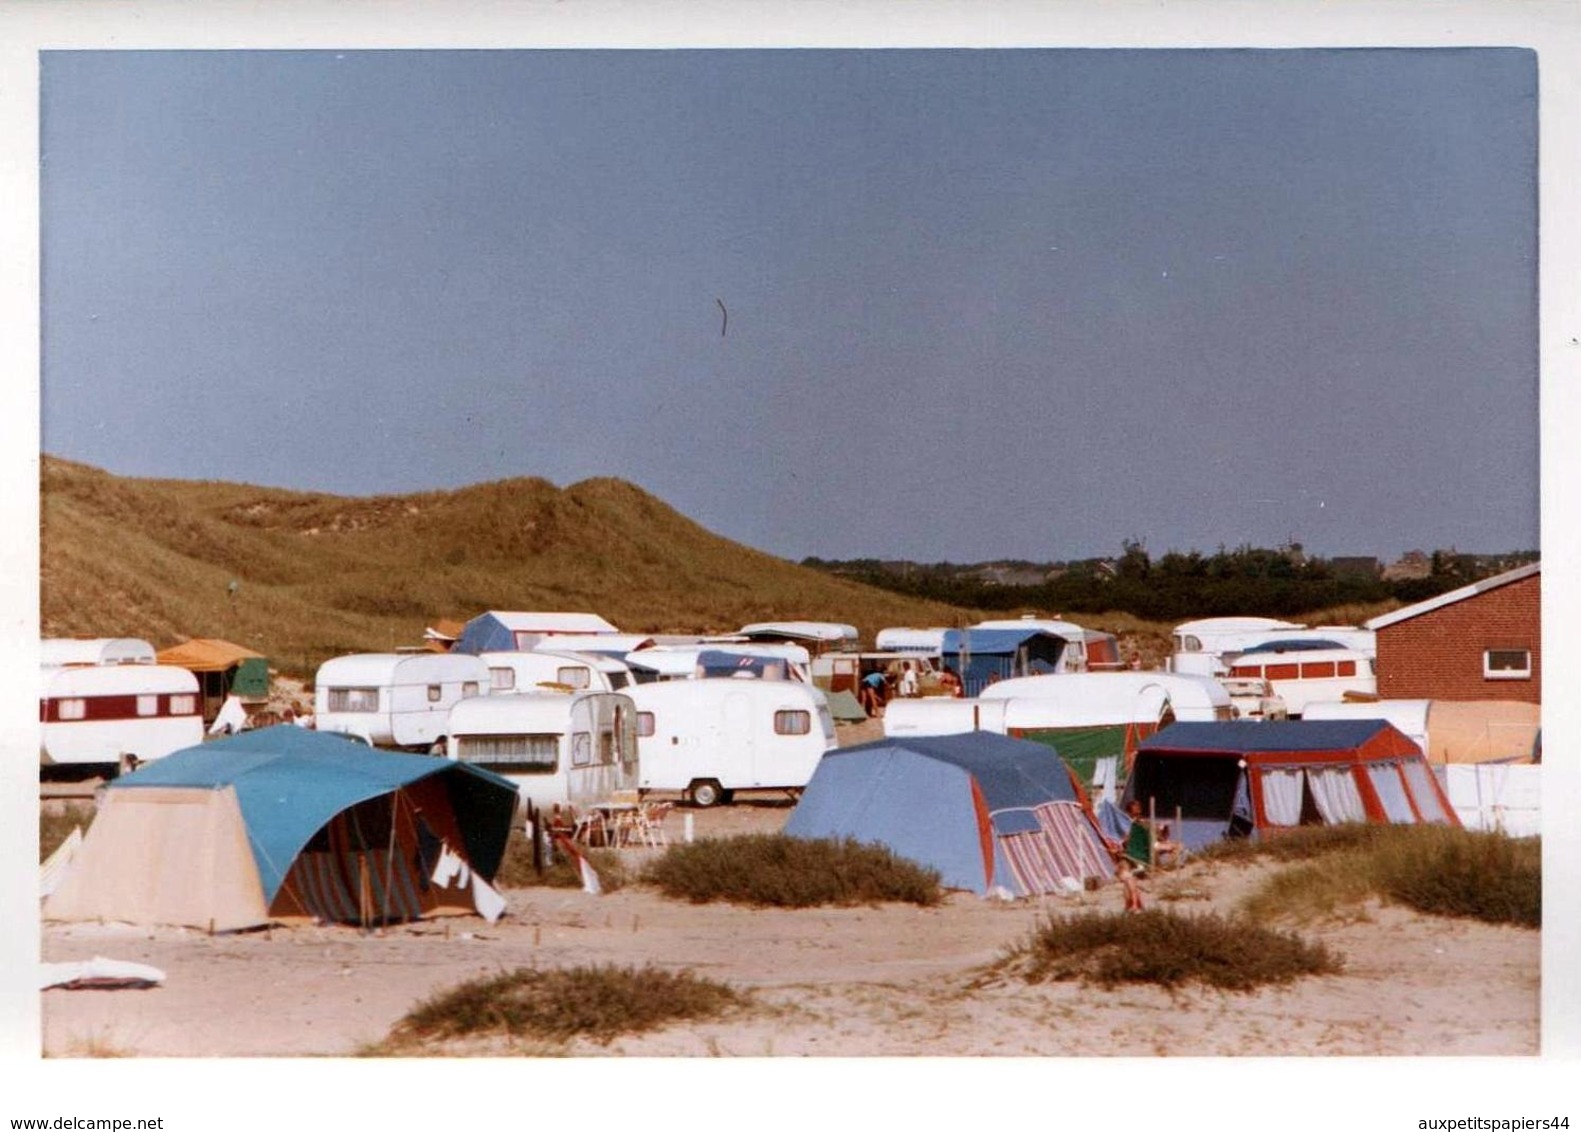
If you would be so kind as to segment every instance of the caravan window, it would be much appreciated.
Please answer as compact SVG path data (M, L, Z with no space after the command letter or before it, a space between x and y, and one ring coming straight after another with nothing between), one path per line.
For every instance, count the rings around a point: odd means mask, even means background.
M1318 662L1306 663L1301 666L1301 673L1302 679L1314 679L1331 678L1336 675L1336 667L1334 662Z
M143 717L156 716L158 712L159 695L155 694L137 695L136 702L137 716Z
M559 736L552 734L463 735L457 738L458 756L462 761L508 767L510 772L548 773L557 769Z
M62 720L81 720L86 718L86 698L69 698L57 701L57 719Z
M330 688L328 696L328 711L333 712L353 713L360 712L377 712L379 704L379 693L377 688Z
M490 671L492 691L506 691L513 690L516 685L516 675L513 669L508 667L492 667Z
M1244 678L1259 679L1263 677L1263 671L1260 665L1238 665L1231 666L1231 676L1235 678Z
M467 698L475 696L479 694L479 683L475 681L467 681L462 683L462 698Z
M774 723L775 733L781 735L802 735L809 734L811 730L811 714L804 710L781 710L775 712Z
M1347 677L1356 675L1356 662L1351 660L1339 661L1336 666L1336 672L1338 676Z
M1270 680L1291 680L1299 678L1299 665L1294 663L1277 664L1267 665L1264 670L1265 677Z
M556 682L578 689L585 689L590 685L590 670L582 666L565 666L557 669Z
M640 737L652 737L655 733L655 717L653 712L642 711L637 713L636 734Z
M592 761L592 754L591 735L587 732L576 732L572 738L572 765L576 767L584 767L590 765Z
M193 715L198 713L197 696L190 694L170 695L168 705L169 714L174 716L185 715Z
M442 699L443 693L442 686L437 684L432 684L427 686L427 698L429 703L439 703Z

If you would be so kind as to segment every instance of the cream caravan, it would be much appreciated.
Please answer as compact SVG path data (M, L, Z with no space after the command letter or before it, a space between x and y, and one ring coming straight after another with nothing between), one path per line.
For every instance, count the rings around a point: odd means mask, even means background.
M577 808L638 788L637 710L629 696L619 693L538 691L491 695L464 700L452 709L446 751L448 757L495 772L517 785L520 800L540 808L568 804Z
M726 679L679 680L637 685L629 693L637 708L641 790L681 791L700 808L728 801L735 790L770 789L798 790L806 785L824 752L836 745L834 723L824 695L812 686L788 680Z
M145 762L202 742L203 728L197 678L187 669L140 662L41 668L40 709L40 755L43 766L63 765L121 767L132 757Z
M488 666L480 657L467 654L418 652L357 654L330 659L319 668L315 682L315 725L318 730L349 735L375 746L412 750L430 750L445 738L451 709L464 699L483 694L490 684Z

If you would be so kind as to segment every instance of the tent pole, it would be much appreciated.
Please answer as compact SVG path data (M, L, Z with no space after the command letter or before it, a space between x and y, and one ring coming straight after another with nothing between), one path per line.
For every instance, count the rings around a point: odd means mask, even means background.
M390 894L393 883L393 873L396 842L396 829L401 791L398 789L392 793L392 802L390 822L391 826L386 863L386 875L382 903L382 913L381 926L387 926L389 922L389 912Z

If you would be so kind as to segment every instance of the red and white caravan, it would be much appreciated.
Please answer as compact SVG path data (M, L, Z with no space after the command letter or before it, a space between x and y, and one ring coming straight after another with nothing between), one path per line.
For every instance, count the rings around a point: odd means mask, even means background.
M197 678L188 669L157 664L133 663L41 668L40 707L40 750L42 766L125 764L130 756L145 762L203 742L203 724Z

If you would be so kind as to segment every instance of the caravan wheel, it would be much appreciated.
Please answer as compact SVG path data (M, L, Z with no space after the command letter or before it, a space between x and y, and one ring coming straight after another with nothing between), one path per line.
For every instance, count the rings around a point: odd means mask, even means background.
M691 802L700 808L709 808L725 800L725 793L717 781L710 779L691 782L688 792Z

